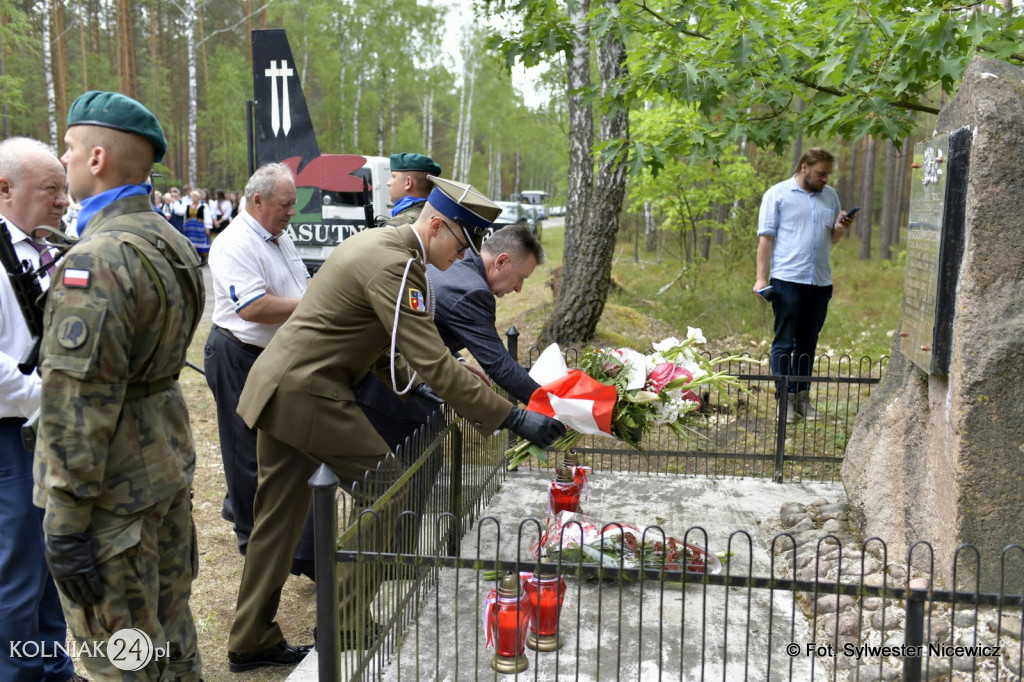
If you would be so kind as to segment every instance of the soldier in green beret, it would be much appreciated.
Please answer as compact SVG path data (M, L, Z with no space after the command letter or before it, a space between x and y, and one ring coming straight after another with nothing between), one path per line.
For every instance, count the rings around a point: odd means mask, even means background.
M431 157L416 153L397 153L390 156L391 176L387 184L390 198L393 204L392 217L384 223L389 226L412 225L419 216L433 187L427 176L440 176L442 169Z
M132 680L199 680L202 668L189 600L198 564L190 497L195 455L186 405L177 379L203 309L204 295L197 252L150 204L148 178L153 164L166 152L166 141L157 118L144 105L119 93L90 91L75 99L67 119L65 163L71 194L82 203L78 221L81 240L66 254L53 276L45 314L45 330L41 354L42 401L35 461L35 504L44 508L45 553L72 635L83 647L82 661L95 679L122 679L121 670L134 669ZM125 649L128 659L110 660L95 645L122 629L141 629L154 645Z

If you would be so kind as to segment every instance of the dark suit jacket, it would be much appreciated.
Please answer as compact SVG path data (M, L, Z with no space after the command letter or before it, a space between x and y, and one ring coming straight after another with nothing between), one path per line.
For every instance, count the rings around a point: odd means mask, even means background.
M253 366L239 402L238 412L248 425L258 427L288 445L311 454L334 454L340 451L360 455L382 455L388 448L355 404L353 386L369 368L390 384L390 344L398 301L397 349L401 354L399 366L406 364L459 414L477 423L483 434L498 430L513 406L464 369L446 349L428 312L420 305L427 290L425 269L421 262L421 247L410 225L396 228L367 230L344 241L327 259L289 320L281 328ZM405 388L404 372L399 372L399 388ZM403 286L403 274L408 267L408 278Z
M496 303L486 281L483 260L468 251L465 257L443 272L428 265L428 276L432 282L437 300L435 318L436 325L445 344L454 353L466 347L490 378L522 403L528 403L531 395L539 386L508 352L496 330Z

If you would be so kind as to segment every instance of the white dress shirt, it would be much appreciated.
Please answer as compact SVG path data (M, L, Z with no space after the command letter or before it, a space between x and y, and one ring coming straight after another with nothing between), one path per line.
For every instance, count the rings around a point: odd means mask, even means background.
M16 367L32 341L28 329L6 272L0 272L0 418L28 418L39 407L41 382L38 373L24 374ZM29 261L34 269L39 267L39 252L29 245L27 235L10 221L5 219L14 243L15 254L23 261ZM44 274L39 282L44 291L49 287L49 277Z
M276 239L246 211L241 211L212 243L209 260L215 299L212 320L214 324L230 332L242 342L265 348L281 324L267 324L243 320L239 312L266 294L289 298L300 298L305 292L308 284L309 274L288 234L284 232Z

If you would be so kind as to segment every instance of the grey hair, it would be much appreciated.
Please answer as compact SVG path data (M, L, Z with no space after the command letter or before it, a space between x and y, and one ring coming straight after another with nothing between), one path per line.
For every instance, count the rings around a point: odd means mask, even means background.
M281 163L272 162L264 165L256 170L247 182L244 192L247 203L252 202L256 193L258 193L265 197L270 197L275 182L279 177L284 176L294 180L294 175L289 167Z
M528 227L523 225L510 225L496 231L483 244L480 250L493 257L505 252L517 260L525 258L528 254L532 254L535 258L538 265L543 263L544 257L544 250L537 238L530 232Z
M43 154L58 160L58 156L54 148L40 141L26 137L11 137L0 142L0 176L6 177L14 183L20 182L26 160L26 156L32 153Z

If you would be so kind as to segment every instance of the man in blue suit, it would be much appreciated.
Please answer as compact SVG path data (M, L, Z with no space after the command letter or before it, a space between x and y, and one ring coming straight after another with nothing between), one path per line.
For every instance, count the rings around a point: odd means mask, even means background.
M473 245L463 258L443 272L429 265L427 273L436 301L434 320L442 339L451 352L457 356L463 349L468 350L483 370L482 379L494 381L514 399L526 404L538 385L508 352L496 330L496 298L521 290L524 281L543 260L543 247L524 225L510 225L496 232L480 248L479 253ZM440 408L436 405L418 400L401 401L373 375L369 374L356 389L357 402L378 432L394 451L401 445ZM413 461L400 453L404 465Z

